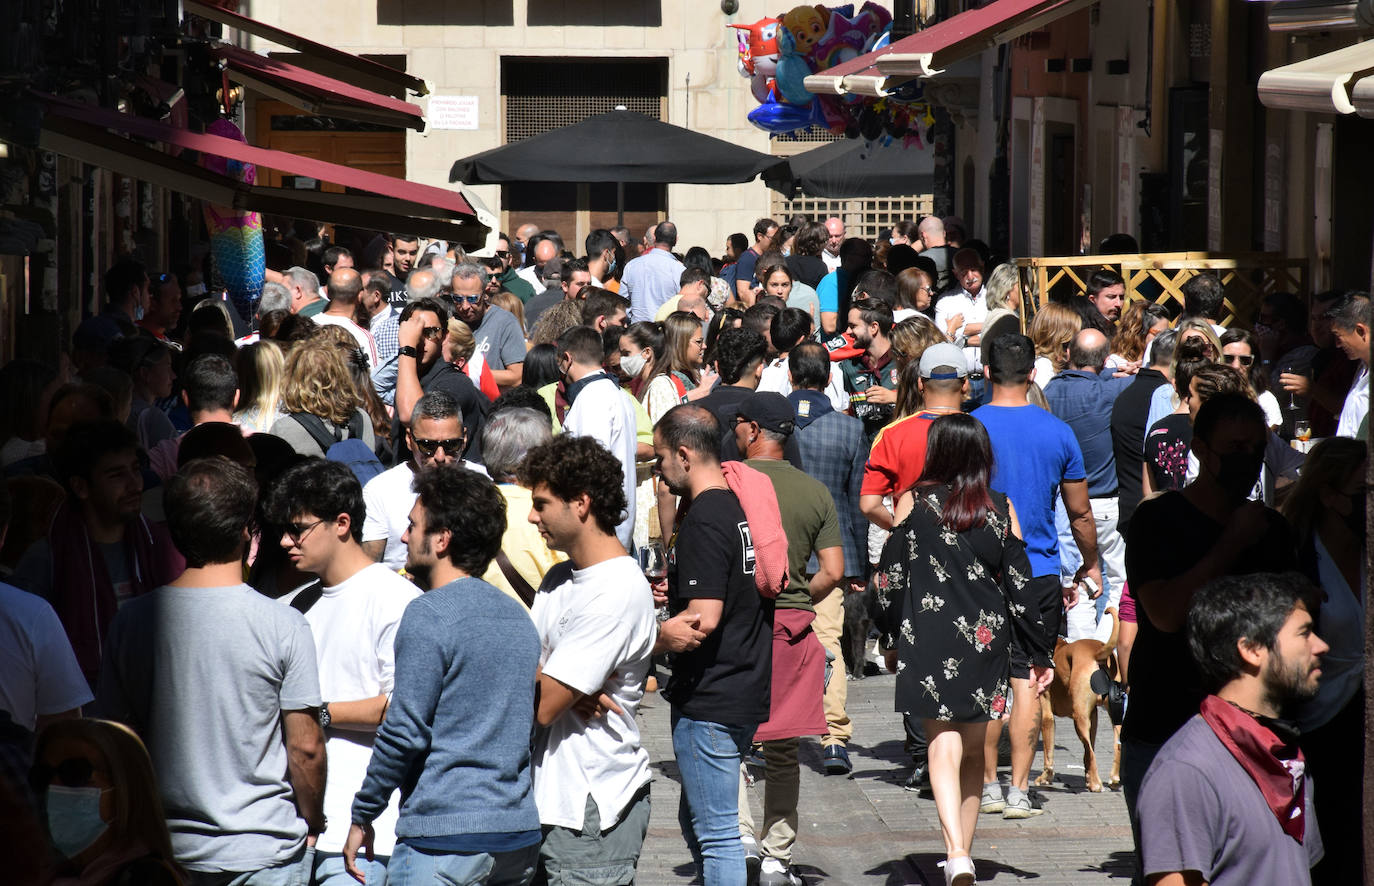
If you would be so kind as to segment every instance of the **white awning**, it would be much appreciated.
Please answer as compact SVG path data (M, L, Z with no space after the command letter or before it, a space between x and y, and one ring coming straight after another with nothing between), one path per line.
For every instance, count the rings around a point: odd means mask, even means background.
M1374 39L1268 71L1261 75L1257 84L1260 102L1270 109L1343 114L1357 113L1361 116L1374 118Z

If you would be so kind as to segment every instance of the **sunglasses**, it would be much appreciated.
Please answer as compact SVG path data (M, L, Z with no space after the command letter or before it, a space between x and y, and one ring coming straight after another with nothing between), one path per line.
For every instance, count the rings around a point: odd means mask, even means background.
M284 528L284 534L291 538L293 542L297 543L315 527L326 521L321 519L305 525L304 526L296 522L288 523Z
M421 452L427 456L433 456L441 446L446 453L457 455L461 451L465 441L463 436L453 438L436 440L412 438Z
M509 250L496 250L494 253L496 257L503 258L503 259L509 257L511 253Z
M480 293L473 295L467 295L455 294L451 297L455 303L461 303L465 302L469 304L476 304L485 298L485 293Z
M1242 366L1248 367L1252 365L1254 360L1253 355L1223 355L1224 362L1229 363L1238 363Z
M65 787L76 788L89 786L96 767L88 759L76 757L63 760L54 766L41 763L37 763L32 766L29 774L30 784L36 793L42 793L50 784L59 784Z
M437 341L441 340L444 334L444 329L441 327L424 327L422 330L423 337L433 341Z

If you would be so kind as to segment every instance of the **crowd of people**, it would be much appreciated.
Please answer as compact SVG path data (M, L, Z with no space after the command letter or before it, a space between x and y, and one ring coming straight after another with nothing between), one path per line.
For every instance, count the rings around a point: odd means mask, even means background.
M1092 679L1121 728L1122 783L1142 876L1152 883L1358 883L1359 841L1320 839L1361 820L1366 476L1371 310L1365 293L1267 294L1228 329L1223 284L1206 272L1187 281L1181 311L1134 297L1107 264L1079 292L1028 299L1016 269L949 217L900 223L877 242L847 235L843 220L797 217L730 236L719 259L662 220L636 241L625 228L592 231L577 252L556 232L526 223L486 257L400 233L352 249L314 238L275 262L252 318L207 291L201 273L157 274L126 257L103 275L105 310L81 323L57 366L19 359L0 369L0 567L1 802L21 843L19 882L101 884L632 883L648 826L653 776L635 714L662 678L681 785L681 833L707 886L793 886L802 738L819 738L826 774L852 773L846 684L880 659L892 672L912 763L906 787L933 791L950 885L974 883L973 838L980 814L1027 819L1047 811L1028 781L1057 644L1117 638L1113 664ZM752 821L747 791L761 773L763 821ZM1005 784L996 763L1005 725L1012 753Z

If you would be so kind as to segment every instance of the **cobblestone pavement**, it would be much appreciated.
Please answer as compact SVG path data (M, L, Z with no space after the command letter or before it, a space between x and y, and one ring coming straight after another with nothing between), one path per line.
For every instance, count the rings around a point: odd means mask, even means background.
M849 683L848 710L855 729L849 748L855 771L850 778L823 775L819 742L807 738L802 745L800 821L793 862L808 884L943 884L943 847L932 797L908 792L901 787L911 769L902 748L901 717L892 711L894 677L883 675ZM1085 788L1081 748L1069 719L1058 719L1055 732L1056 777L1052 786L1032 789L1043 800L1043 815L1020 821L1003 820L1000 815L981 815L972 850L980 883L1005 885L1031 880L1038 886L1089 886L1093 884L1128 884L1133 852L1126 810L1120 792L1089 793ZM656 775L652 790L652 817L639 867L638 883L649 885L693 882L694 870L676 819L679 790L668 725L668 704L655 694L641 707L641 729ZM1096 751L1104 781L1111 765L1112 733L1105 711L1100 711ZM763 782L750 789L755 818L760 823ZM1037 752L1031 778L1039 774L1042 762ZM1004 784L1010 768L999 767Z

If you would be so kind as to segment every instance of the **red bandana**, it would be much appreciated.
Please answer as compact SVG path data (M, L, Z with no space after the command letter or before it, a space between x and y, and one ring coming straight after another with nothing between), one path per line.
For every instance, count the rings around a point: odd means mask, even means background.
M1301 844L1305 834L1304 801L1304 757L1295 744L1290 746L1252 715L1215 695L1208 695L1201 704L1200 714L1220 740L1256 783L1284 832Z

